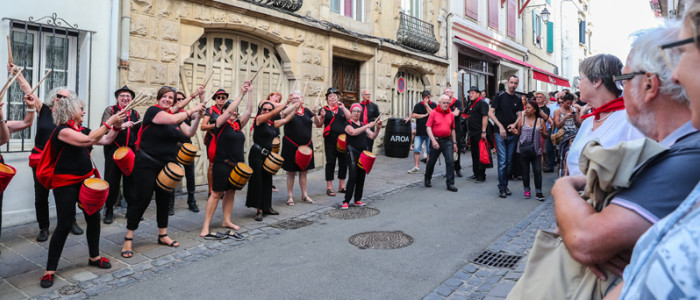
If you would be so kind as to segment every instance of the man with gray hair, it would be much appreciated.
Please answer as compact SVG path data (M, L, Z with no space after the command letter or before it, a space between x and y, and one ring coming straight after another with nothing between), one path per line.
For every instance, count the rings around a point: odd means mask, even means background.
M598 212L577 193L587 184L585 175L565 177L558 180L552 190L557 221L562 239L573 259L586 266L602 280L608 276L621 276L625 266L629 263L630 253L639 237L651 226L674 210L689 194L700 179L700 173L687 163L700 161L700 133L692 127L688 99L682 87L671 81L671 71L664 61L662 52L658 51L659 45L675 41L679 28L678 24L669 24L637 33L622 74L614 77L617 88L623 91L625 104L631 123L646 135L669 149L638 166L631 178L631 185L617 193L607 206Z
M371 94L369 90L365 89L361 93L362 100L360 103L362 110L360 120L362 124L368 124L374 121L379 117L380 113L379 109L376 103L371 102L370 99ZM374 140L367 137L367 150L371 152L373 150ZM369 129L374 132L375 128L373 127Z

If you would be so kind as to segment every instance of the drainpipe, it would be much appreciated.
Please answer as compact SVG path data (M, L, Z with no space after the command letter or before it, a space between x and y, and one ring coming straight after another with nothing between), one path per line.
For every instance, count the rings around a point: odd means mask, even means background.
M112 0L111 12L110 21L110 47L108 59L108 66L109 70L108 75L108 87L107 91L103 91L106 92L105 99L109 99L107 102L108 105L113 105L115 100L110 95L111 88L118 84L118 69L112 69L113 64L117 62L117 56L118 38L120 23L119 25L120 0Z
M127 0L121 0L121 26L120 39L121 39L119 68L122 70L128 70L129 66L129 49L130 27L130 5L131 1Z

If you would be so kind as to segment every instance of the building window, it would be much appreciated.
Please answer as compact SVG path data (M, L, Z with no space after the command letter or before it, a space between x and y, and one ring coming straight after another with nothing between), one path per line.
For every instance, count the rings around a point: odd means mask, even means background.
M465 0L465 15L475 20L478 20L478 0Z
M401 8L406 14L417 18L422 20L422 0L401 0Z
M392 114L398 117L406 117L411 113L414 105L419 102L422 101L421 94L426 88L423 81L422 75L411 70L400 70L395 76L392 89ZM397 87L399 78L403 78L405 85L404 92L399 94Z
M508 0L507 15L507 35L512 38L516 38L516 4L516 0Z
M585 45L586 43L586 27L585 20L580 20L579 23L579 42L581 45Z
M493 29L498 30L499 26L499 0L489 0L488 3L488 26Z
M343 15L354 19L361 22L364 20L364 0L331 0L331 11L335 13Z
M533 19L532 17L533 26L532 24L533 32L533 44L537 46L538 48L542 48L542 29L541 22L542 24L541 16L536 13L533 9L532 14Z
M12 22L11 40L14 65L24 68L23 75L32 86L41 79L48 70L53 70L35 93L43 101L47 101L48 92L55 87L65 86L74 91L78 91L77 80L78 52L77 48L79 36L79 32L70 31L48 26L36 26L32 24ZM16 81L9 89L7 98L6 113L8 120L23 120L26 114L26 106L24 102L24 93ZM22 131L11 134L11 140L7 147L7 152L22 151L29 151L33 146L34 131L33 126Z

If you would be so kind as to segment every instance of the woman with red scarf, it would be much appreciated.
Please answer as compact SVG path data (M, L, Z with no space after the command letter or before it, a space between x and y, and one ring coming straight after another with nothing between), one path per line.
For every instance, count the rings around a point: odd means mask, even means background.
M90 158L89 147L93 145L106 145L112 142L120 130L125 114L120 112L112 116L95 131L81 127L85 113L83 103L74 96L57 101L54 105L52 115L56 128L51 135L44 150L51 152L44 155L51 155L51 161L55 161L55 168L49 188L54 190L57 215L57 225L49 245L47 265L45 273L40 283L43 288L47 288L53 285L54 277L62 251L74 220L76 212L75 208L81 186L84 180L95 175L94 165ZM105 269L112 267L108 259L100 256L99 251L100 223L100 216L99 211L90 215L84 211L87 228L86 238L89 250L89 265Z
M109 191L108 197L104 207L104 224L112 224L114 215L113 208L119 196L121 183L123 178L123 185L124 197L127 202L132 202L133 193L132 187L133 181L133 176L124 174L114 161L113 156L115 151L120 147L125 146L135 150L134 145L138 132L134 125L140 118L139 113L135 110L131 109L126 113L126 118L122 124L119 133L112 143L104 146L104 157L105 161L104 168L104 178L112 188ZM134 91L125 86L115 91L114 95L117 99L117 104L106 108L102 117L102 121L105 122L112 116L118 113L132 101L135 95Z
M307 189L307 174L309 169L314 169L314 165L312 136L312 126L317 117L313 112L318 108L314 106L311 110L300 105L296 113L292 113L293 117L284 127L285 136L282 140L282 150L281 154L284 160L282 167L287 173L287 186L288 196L287 205L294 205L293 194L293 188L296 175L299 174L299 183L302 195L301 201L313 204L316 202L308 196ZM300 146L307 146L311 148L312 152L309 164L303 168L296 162L296 153ZM293 103L299 102L303 103L301 92L295 90L290 96Z
M624 106L624 102L621 96L622 91L613 80L613 76L620 75L623 65L617 57L609 54L599 54L583 60L579 65L578 88L581 93L581 98L592 109L592 113L582 116L583 121L575 138L569 149L569 153L566 159L568 170L568 175L582 175L579 166L579 158L586 143L594 139L598 140L603 147L612 147L621 142L642 138L645 136L629 122Z
M208 199L205 212L205 218L200 236L206 239L222 239L230 236L239 240L244 238L236 231L241 228L231 221L231 215L234 202L235 192L240 189L235 187L228 180L233 168L231 164L244 162L244 152L245 134L242 130L250 118L254 104L253 102L252 87L249 82L245 82L241 88L241 95L248 92L248 99L245 112L241 115L238 114L238 107L243 97L238 97L232 102L226 102L223 107L223 113L216 119L215 128L210 131L213 135L209 148L209 158L212 165L213 180L212 185L212 192ZM220 233L212 234L210 230L210 223L219 201L223 197L222 207L223 217L222 227L234 230L225 235Z
M253 172L249 180L246 201L246 206L256 208L257 212L254 218L257 221L263 221L263 214L274 215L280 214L271 207L272 179L272 175L263 169L263 165L265 160L272 150L272 144L273 140L276 135L275 128L278 128L290 121L294 114L289 114L284 118L272 122L272 118L280 113L286 106L282 104L276 105L265 100L258 108L258 112L254 120L253 127L253 144L249 152L248 162ZM290 104L295 110L299 107L299 102Z
M319 117L316 121L316 127L323 127L324 145L326 161L325 168L325 178L327 182L326 194L331 197L336 195L332 189L332 185L337 158L338 164L338 173L339 185L338 192L345 193L345 179L347 175L347 165L345 153L340 153L337 149L337 144L338 136L345 133L345 126L351 117L350 112L339 99L339 91L331 86L326 93L326 98L328 105L323 107L320 111Z
M132 248L133 234L138 227L142 217L150 202L153 194L155 192L158 233L158 244L174 247L179 247L178 243L167 236L168 214L171 193L155 186L155 182L159 173L168 162L174 161L178 150L178 143L184 137L192 137L195 133L204 109L204 102L198 104L188 110L175 113L170 111L176 96L176 89L167 86L157 90L157 104L148 108L144 114L142 126L139 132L136 144L137 151L134 166L134 201L128 204L126 216L127 220L127 232L121 254L124 258L128 258L133 256ZM183 121L191 116L194 117L190 125Z
M215 101L215 104L205 110L205 114L201 121L200 129L205 133L204 142L208 154L211 141L213 137L213 133L211 132L215 127L216 122L218 118L222 113L224 109L223 107L230 95L223 89L218 89L211 98ZM210 162L207 172L207 176L209 195L212 193L213 179L213 175L212 171L213 165L211 158L209 156Z
M349 203L354 195L354 206L366 206L361 200L362 198L366 172L358 167L358 161L360 156L363 151L368 149L368 145L367 140L374 140L381 129L381 119L367 123L367 124L360 122L360 116L363 110L360 104L356 103L351 106L351 112L352 116L350 121L346 124L345 131L347 135L347 142L348 148L346 153L348 165L349 175L346 194L341 209L349 209Z

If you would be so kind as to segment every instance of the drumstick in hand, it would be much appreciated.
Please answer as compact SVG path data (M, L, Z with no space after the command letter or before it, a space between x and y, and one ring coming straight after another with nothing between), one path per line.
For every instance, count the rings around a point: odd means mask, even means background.
M19 68L19 71L13 77L9 78L2 90L0 92L0 103L1 103L8 88L13 84L16 79L21 73L23 69L24 68Z
M42 79L39 81L37 85L33 88L29 94L34 94L34 92L38 89L41 84L47 77L52 71L52 69L49 69Z
M10 37L11 36L7 35L7 39L8 53L8 60L9 64L13 64L13 58L11 46Z

